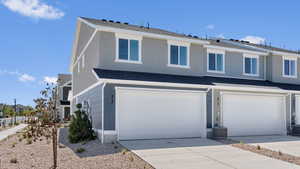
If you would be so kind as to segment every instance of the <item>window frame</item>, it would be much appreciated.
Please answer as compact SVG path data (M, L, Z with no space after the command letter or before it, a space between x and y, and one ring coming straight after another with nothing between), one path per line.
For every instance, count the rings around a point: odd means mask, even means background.
M168 62L167 66L169 67L173 67L182 68L190 69L190 43L188 42L182 42L170 40L168 40ZM185 65L175 64L171 64L171 46L177 46L178 48L178 62L180 59L180 47L186 47L187 52L186 56L187 60L186 61L187 64Z
M259 55L248 54L244 54L243 57L243 75L249 76L253 76L258 77L260 73L259 68L260 64L259 63ZM245 65L245 60L246 58L255 59L257 59L257 63L256 67L257 65L256 70L256 74L248 73L246 73L245 68L246 68ZM252 70L252 63L251 61L250 69Z
M297 73L298 75L297 70L298 70L297 65L298 67L297 63L297 59L298 61L297 57L287 56L283 56L282 59L282 76L288 78L297 78ZM295 61L295 75L285 75L285 63L284 65L285 60L294 61ZM291 70L292 69L288 70L291 71ZM290 61L289 64L291 63Z
M127 34L123 34L117 33L115 34L116 40L116 51L115 62L119 62L130 63L142 64L142 38L144 37L140 36ZM128 58L127 60L121 59L119 59L119 39L124 39L128 40ZM138 61L130 60L130 40L137 40L138 42Z
M225 63L226 65L225 58L225 50L213 49L207 49L207 72L214 73L218 73L225 74ZM212 53L216 55L218 54L222 54L223 63L222 67L222 71L214 70L210 70L209 67L209 54L213 54ZM217 62L217 59L215 59L215 62ZM216 64L215 64L216 66L218 65Z

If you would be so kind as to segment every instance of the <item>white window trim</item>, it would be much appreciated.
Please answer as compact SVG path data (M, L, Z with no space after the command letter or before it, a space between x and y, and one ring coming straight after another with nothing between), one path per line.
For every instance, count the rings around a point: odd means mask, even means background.
M243 75L249 76L253 76L258 77L260 73L259 72L259 65L260 67L259 62L259 56L257 55L248 54L244 54L243 57ZM247 58L252 58L250 59L254 58L258 60L257 61L256 74L248 73L245 72L245 59ZM250 65L251 69L253 68L251 67L252 65ZM252 62L250 63L252 64Z
M178 41L168 40L168 62L167 66L169 67L184 68L189 69L190 67L190 43L188 42L184 42ZM170 49L171 51L171 45L178 46L179 48L179 53L177 54L180 54L180 46L186 47L187 49L187 65L171 64L171 54ZM180 59L179 57L178 59Z
M298 71L297 64L297 57L285 56L283 56L282 59L282 76L288 78L297 78L297 69ZM285 66L284 61L286 60L294 60L295 62L295 75L286 75L284 74Z
M207 72L214 73L220 73L225 74L225 50L213 49L209 49L208 47L207 52ZM209 54L211 53L218 54L222 54L223 58L223 65L222 69L223 69L222 71L214 70L209 70Z
M115 61L118 62L131 63L142 64L142 38L144 37L140 36L127 34L117 33L115 34L116 38L116 54ZM128 45L128 60L125 60L119 59L119 39L127 39L129 44ZM130 40L136 40L138 41L139 49L138 57L138 61L135 61L129 60L130 56Z

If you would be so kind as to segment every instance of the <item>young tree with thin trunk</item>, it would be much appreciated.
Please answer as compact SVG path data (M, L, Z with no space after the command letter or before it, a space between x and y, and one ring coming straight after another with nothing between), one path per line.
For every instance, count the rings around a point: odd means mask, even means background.
M46 88L39 93L41 93L41 97L34 99L34 101L36 105L35 110L36 108L36 116L39 118L34 118L29 120L29 125L25 131L23 135L25 138L29 139L34 142L40 140L42 136L43 137L45 137L48 141L48 139L52 139L53 151L53 169L57 169L57 123L59 122L58 117L57 109L56 107L56 103L58 99L57 94L57 87L52 84L47 84Z

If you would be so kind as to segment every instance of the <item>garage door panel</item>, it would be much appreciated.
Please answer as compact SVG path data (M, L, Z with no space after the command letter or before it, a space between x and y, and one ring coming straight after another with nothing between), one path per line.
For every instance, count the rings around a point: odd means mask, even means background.
M231 136L261 135L284 134L285 132L285 119L284 100L282 96L272 95L261 95L257 94L253 95L249 94L232 94L224 93L222 96L223 122L224 126L228 128L228 135Z
M169 90L136 90L131 89L125 90L118 90L117 98L118 102L117 107L118 111L119 139L142 139L165 138L197 137L200 137L203 131L203 123L205 114L203 111L204 102L204 94L202 93L167 91Z

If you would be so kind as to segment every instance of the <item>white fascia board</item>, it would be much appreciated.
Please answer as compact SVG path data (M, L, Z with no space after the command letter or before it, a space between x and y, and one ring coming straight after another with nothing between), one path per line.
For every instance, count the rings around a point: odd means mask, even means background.
M99 80L103 83L110 83L123 84L140 85L157 86L174 87L180 87L195 88L199 88L206 89L212 87L209 85L202 85L192 84L178 83L160 82L152 82L146 81L128 80L110 79L103 79L105 78Z
M275 51L274 50L270 51L272 54L285 56L290 57L288 56L293 57L300 57L300 54L293 53L283 52Z
M287 93L251 93L243 91L244 92L235 92L225 91L221 91L220 94L221 96L227 94L242 95L246 95L261 96L271 96L284 97L290 95Z
M72 95L72 99L73 99L83 94L96 87L102 83L101 81L98 81L96 82L87 88L80 92L75 95Z
M138 35L153 38L170 40L179 41L184 41L192 43L201 44L209 44L209 41L202 40L198 39L192 39L181 37L172 36L168 35L159 34L147 32L137 31L124 29L111 27L107 26L102 26L93 24L81 18L79 18L79 20L89 25L94 28L95 28L100 31L104 31L117 33L121 33L133 35Z
M234 48L224 47L213 45L204 45L204 47L212 50L221 50L234 52L238 52L250 54L263 55L268 55L268 53L266 52L253 51L244 49L240 49Z
M75 64L76 65L80 59L81 59L84 54L84 53L88 47L91 42L94 38L97 32L97 30L95 30L88 41L85 46L82 50L79 56L73 65L72 70ZM81 66L80 64L79 67Z
M198 90L192 90L176 89L162 89L152 88L136 87L116 87L116 89L115 87L116 91L124 90L139 91L164 91L175 92L190 93L207 93L207 91L205 90L202 91Z
M103 83L110 83L121 84L140 85L156 86L173 87L182 87L189 88L214 89L225 90L240 91L259 92L277 93L281 93L285 94L290 93L299 93L300 95L300 91L294 91L279 89L271 89L254 87L234 86L226 86L218 85L220 86L207 85L178 83L160 82L151 82L132 80L126 80L110 79L106 79L103 78L99 79L100 84Z
M72 72L74 60L76 54L76 50L78 42L80 29L81 22L82 21L78 20L77 21L76 29L75 38L73 42L72 54L71 58L71 62L69 66L69 72Z
M212 86L213 89L225 90L240 91L258 92L262 92L275 93L279 93L288 94L289 92L289 91L281 89L268 89L264 88L250 87L233 86Z
M99 82L100 79L97 74L93 69L92 72L92 73Z

